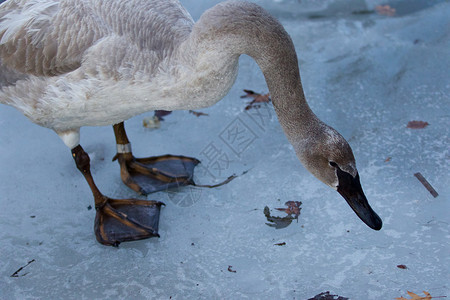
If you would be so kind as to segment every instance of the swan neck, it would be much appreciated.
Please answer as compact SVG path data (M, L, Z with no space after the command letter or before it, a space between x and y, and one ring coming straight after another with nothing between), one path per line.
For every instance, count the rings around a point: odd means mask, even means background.
M208 63L217 66L226 65L226 61L236 61L240 55L245 54L253 58L262 70L279 120L289 140L294 144L298 138L305 138L310 126L320 122L313 113L306 102L302 86L298 65L298 60L292 40L281 24L261 7L252 3L236 1L229 1L217 5L204 13L200 19L195 25L191 34L190 42L196 49L197 57L210 57Z

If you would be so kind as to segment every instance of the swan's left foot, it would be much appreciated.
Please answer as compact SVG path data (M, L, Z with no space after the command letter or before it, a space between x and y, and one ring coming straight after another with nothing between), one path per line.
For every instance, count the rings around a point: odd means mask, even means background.
M200 161L194 158L189 157L168 155L145 158L136 158L130 153L119 153L113 158L118 160L121 168L121 178L126 185L137 192L144 195L155 192L188 185L195 185L193 178L194 168Z
M132 155L130 143L126 134L123 122L113 126L117 144L117 154L113 160L118 160L121 170L121 176L122 180L128 187L141 194L147 194L172 188L189 185L195 185L193 178L194 168L200 161L194 158L182 156L167 155L147 158L136 158Z

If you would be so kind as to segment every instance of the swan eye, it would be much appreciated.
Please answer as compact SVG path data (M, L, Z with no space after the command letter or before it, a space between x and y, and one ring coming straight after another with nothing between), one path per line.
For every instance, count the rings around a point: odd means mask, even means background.
M335 168L339 167L338 166L335 162L331 161L330 160L329 165Z

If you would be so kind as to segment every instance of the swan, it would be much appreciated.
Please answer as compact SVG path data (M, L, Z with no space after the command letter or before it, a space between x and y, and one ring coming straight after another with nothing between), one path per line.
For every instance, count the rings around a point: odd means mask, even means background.
M117 154L123 182L137 192L144 194L166 187L192 183L192 172L198 161L194 158L179 156L168 156L139 159L133 156L123 121L150 110L187 110L208 107L222 99L230 89L237 76L239 55L246 54L253 58L263 72L280 123L300 162L317 178L341 194L360 219L372 229L381 230L382 221L369 204L363 192L351 147L337 131L318 119L307 104L301 83L296 52L290 37L281 24L260 6L244 1L225 1L206 11L196 23L178 0L114 0L109 1L87 0L8 0L0 5L0 103L15 107L34 123L54 130L71 151L77 167L85 178L93 193L96 209L95 232L98 242L107 245L116 245L121 242L156 236L161 202L131 199L112 199L103 195L95 184L90 171L89 157L80 144L80 127L113 125L117 146Z

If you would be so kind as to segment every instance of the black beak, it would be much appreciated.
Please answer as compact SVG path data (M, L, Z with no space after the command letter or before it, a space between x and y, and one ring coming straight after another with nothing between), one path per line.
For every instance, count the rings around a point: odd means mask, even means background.
M341 170L337 166L337 173L339 184L337 190L343 197L347 202L360 219L367 225L371 228L375 230L380 230L382 227L382 221L380 217L374 211L369 204L365 196L360 183L359 174L354 177L350 174Z

